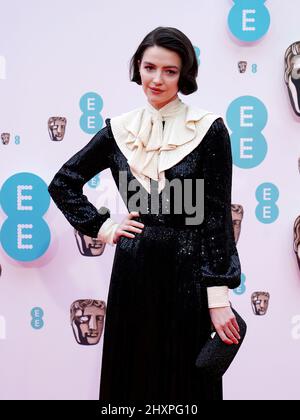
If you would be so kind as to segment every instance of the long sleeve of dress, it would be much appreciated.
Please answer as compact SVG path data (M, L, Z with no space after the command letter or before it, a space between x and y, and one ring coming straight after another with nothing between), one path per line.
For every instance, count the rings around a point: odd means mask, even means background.
M212 125L206 136L202 141L204 186L204 219L201 226L201 262L202 284L207 287L216 286L226 286L231 289L238 287L240 283L241 270L239 257L235 244L231 211L232 164L232 157L230 139L228 131L222 119L218 118Z
M62 212L71 225L81 233L93 238L97 237L99 230L102 225L110 216L109 210L104 214L100 214L92 203L88 201L87 197L83 193L83 185L97 174L110 166L110 156L112 148L112 141L108 127L105 126L79 151L68 160L59 170L55 175L48 187L48 191L56 205Z
M98 233L97 238L101 240L103 243L107 243L111 246L115 246L114 239L114 235L119 225L119 223L115 222L113 219L109 218L103 223Z

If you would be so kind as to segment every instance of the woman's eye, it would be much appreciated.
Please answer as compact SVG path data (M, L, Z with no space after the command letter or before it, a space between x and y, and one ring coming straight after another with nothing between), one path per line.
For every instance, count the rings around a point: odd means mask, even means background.
M175 75L176 73L175 71L171 70L166 70L166 74L167 73L171 75ZM145 66L144 68L148 71L154 70L154 68L150 66Z

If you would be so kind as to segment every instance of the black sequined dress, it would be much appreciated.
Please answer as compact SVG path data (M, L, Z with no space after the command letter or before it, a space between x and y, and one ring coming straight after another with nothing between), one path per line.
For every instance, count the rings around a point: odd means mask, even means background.
M232 289L240 284L240 263L234 239L231 212L232 159L229 135L222 119L218 117L198 146L173 167L165 171L165 179L204 179L204 220L201 225L185 225L186 214L163 214L161 198L159 211L155 214L142 214L136 219L146 225L141 233L136 233L134 238L121 237L116 246L108 297L104 336L100 391L100 400L107 402L197 402L203 400L222 400L222 381L202 377L195 366L196 355L210 334L210 320L207 298L207 286L226 286ZM110 119L106 119L106 126L97 133L85 147L68 160L56 174L48 187L51 197L73 227L91 237L96 237L101 226L110 214L101 215L82 192L83 185L102 170L110 168L118 188L120 171L126 171L128 182L134 178L127 163L114 138L110 125ZM148 201L151 209L151 195L141 186ZM128 199L137 191L127 191Z

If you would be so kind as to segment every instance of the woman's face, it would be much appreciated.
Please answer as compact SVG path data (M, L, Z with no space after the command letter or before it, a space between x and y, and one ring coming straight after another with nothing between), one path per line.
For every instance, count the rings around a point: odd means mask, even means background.
M178 88L178 83L180 75L181 65L181 58L177 53L168 49L158 46L154 46L152 47L148 47L144 52L141 63L139 62L140 73L143 89L151 105L157 109L161 108L177 96Z

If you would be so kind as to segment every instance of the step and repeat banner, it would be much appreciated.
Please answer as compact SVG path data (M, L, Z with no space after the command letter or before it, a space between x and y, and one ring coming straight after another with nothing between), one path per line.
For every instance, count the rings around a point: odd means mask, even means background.
M104 120L143 105L146 100L141 87L129 81L129 60L146 34L158 26L173 26L183 31L192 40L199 62L198 91L190 96L180 96L183 101L222 115L230 133L233 159L232 215L236 240L242 267L242 281L240 287L230 292L230 300L248 323L248 333L241 349L224 379L224 399L300 399L300 183L300 58L299 1L227 0L152 1L144 4L137 0L119 1L78 1L0 0L1 21L0 30L0 337L0 399L98 399L108 289L115 247L84 235L72 228L50 199L47 186L61 165L86 144L105 124ZM84 193L97 208L108 207L114 220L121 221L127 212L109 169L93 177L84 187Z

